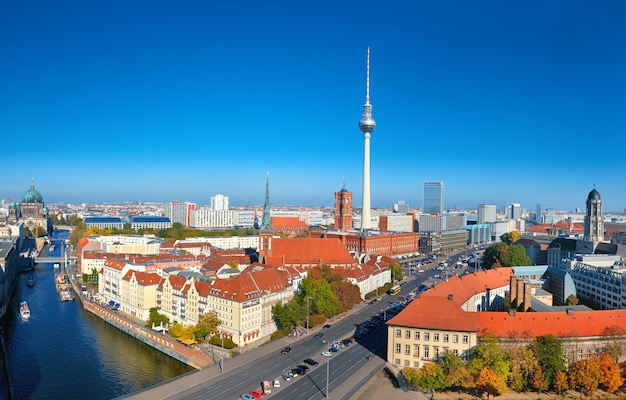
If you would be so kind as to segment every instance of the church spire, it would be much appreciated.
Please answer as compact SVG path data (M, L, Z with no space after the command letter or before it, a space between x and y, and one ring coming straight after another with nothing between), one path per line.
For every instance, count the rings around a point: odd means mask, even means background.
M269 194L269 172L267 173L265 203L264 202L263 216L262 223L260 229L263 232L271 232L273 231L271 223L270 201Z

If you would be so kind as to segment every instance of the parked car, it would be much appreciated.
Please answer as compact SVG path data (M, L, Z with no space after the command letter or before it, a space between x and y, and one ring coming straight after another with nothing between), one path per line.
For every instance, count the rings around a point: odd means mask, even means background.
M283 379L286 381L290 381L291 377L292 376L288 373L283 373L285 374L282 374Z
M332 355L332 353L328 351L324 351L326 352L322 352L321 355L328 357L331 357Z
M281 354L286 354L291 352L292 351L291 347L286 347L281 350Z
M340 349L336 347L333 347L329 348L329 351L335 353L339 353L340 351Z
M305 372L306 373L310 368L308 366L304 365L297 365L297 367L295 367Z
M297 377L304 374L304 371L303 371L298 368L294 368L290 371L290 375L293 377Z
M264 395L262 391L257 389L258 390L254 390L248 393L255 397L253 398L259 399L264 397Z
M306 364L313 366L317 366L319 363L315 360L311 358L308 358L303 361Z
M275 388L280 388L280 381L277 379L276 379L272 381L272 386Z
M248 393L245 393L240 396L240 399L245 400L256 400L256 398L252 395Z
M326 329L331 328L332 325L330 324L325 324L323 327L323 329Z
M324 336L324 334L320 332L317 333L313 336L317 339L320 338Z

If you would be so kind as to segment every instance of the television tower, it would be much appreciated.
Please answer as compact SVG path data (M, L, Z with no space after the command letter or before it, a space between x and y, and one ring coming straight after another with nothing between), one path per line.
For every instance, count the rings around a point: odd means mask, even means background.
M364 106L364 111L359 123L359 128L364 134L364 148L363 171L362 213L361 227L361 231L363 231L370 228L371 217L370 212L370 134L374 131L376 124L371 114L372 106L370 102L369 83L370 85L370 49L368 46L367 55L366 84L366 100Z

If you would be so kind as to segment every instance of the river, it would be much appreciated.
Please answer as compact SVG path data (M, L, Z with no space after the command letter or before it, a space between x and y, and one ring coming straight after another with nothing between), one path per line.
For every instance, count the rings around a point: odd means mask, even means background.
M53 264L45 263L36 265L33 271L23 273L20 277L8 310L3 320L6 349L3 368L6 373L0 384L0 399L23 400L52 399L103 400L128 395L194 369L127 335L84 310L79 300L61 303L55 289ZM19 302L27 299L31 312L31 319L22 321L19 312ZM35 285L28 288L27 281L30 275L34 275ZM59 242L53 254L58 256L61 247Z

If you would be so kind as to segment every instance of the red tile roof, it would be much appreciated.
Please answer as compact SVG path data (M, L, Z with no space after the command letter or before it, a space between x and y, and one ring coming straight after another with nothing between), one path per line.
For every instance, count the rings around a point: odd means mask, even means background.
M443 296L422 296L412 301L403 311L387 322L387 324L406 327L434 329L453 331L478 332L480 327L477 313L466 313L454 302Z
M509 285L511 275L514 273L512 267L504 267L495 269L483 270L473 273L460 276L453 276L435 286L435 287L423 293L421 297L436 296L447 296L453 293L454 302L460 306L466 302L474 295L478 293L484 293L488 289L494 289Z
M343 244L340 239L336 238L272 238L272 255L266 258L266 264L278 266L284 264L307 265L311 266L324 265L356 266L356 262Z

